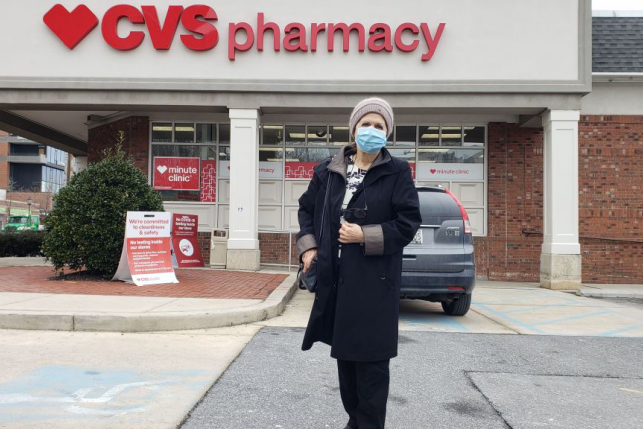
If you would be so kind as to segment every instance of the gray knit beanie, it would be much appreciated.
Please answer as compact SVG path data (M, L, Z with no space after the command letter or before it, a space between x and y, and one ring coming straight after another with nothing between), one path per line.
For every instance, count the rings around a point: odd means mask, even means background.
M387 128L387 137L392 133L393 129L394 118L393 111L388 102L380 98L373 97L360 101L355 107L351 115L349 122L349 128L351 136L352 136L359 121L366 115L370 113L375 113L379 114L384 118Z

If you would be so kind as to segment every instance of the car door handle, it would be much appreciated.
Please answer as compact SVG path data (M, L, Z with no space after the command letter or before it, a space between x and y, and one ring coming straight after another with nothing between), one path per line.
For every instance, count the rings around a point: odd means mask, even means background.
M403 255L403 260L416 260L417 258L417 256L415 255Z

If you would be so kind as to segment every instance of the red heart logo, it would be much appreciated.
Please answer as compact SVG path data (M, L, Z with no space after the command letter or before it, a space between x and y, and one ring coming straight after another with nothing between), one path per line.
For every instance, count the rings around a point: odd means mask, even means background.
M43 18L44 22L59 39L71 50L72 50L97 26L99 22L95 14L86 5L79 5L70 13L62 4L57 4L52 9L47 12Z
M437 170L436 169L432 169L430 170L431 174L435 174Z

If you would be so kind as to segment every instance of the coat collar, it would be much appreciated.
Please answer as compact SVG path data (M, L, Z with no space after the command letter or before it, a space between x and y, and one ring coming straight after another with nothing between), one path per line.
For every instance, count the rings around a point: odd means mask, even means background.
M355 154L357 150L355 142L353 143L342 148L342 149L338 154L333 157L327 168L328 170L339 174L346 180L348 159L350 155ZM391 160L391 155L386 148L382 148L369 170L380 165L389 163Z

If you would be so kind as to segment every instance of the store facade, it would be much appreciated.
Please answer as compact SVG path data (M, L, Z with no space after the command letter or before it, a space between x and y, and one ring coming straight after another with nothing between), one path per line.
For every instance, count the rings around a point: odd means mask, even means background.
M1 30L0 47L16 54L14 60L0 71L0 128L64 149L91 162L100 159L103 149L114 146L119 131L125 134L124 146L163 196L167 211L198 214L206 256L208 234L215 228L229 229L228 269L257 269L260 264L287 264L297 221L297 201L311 177L312 166L351 141L346 125L351 109L359 100L374 94L386 98L394 106L396 125L388 146L393 154L409 161L418 186L440 184L452 190L466 206L474 228L479 276L491 279L538 281L547 288L576 288L583 279L599 281L581 256L579 225L579 129L584 97L592 91L591 49L592 37L590 0L550 0L436 1L427 9L425 2L408 0L396 8L373 7L370 1L310 3L306 8L296 1L192 4L172 1L123 3L109 0L89 3L34 0L27 19L21 2L11 1L4 9L13 19ZM6 35L19 34L25 26L29 31L13 41Z

